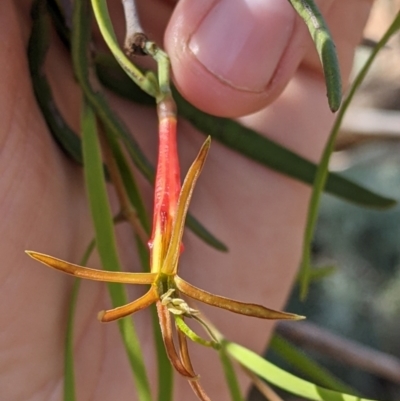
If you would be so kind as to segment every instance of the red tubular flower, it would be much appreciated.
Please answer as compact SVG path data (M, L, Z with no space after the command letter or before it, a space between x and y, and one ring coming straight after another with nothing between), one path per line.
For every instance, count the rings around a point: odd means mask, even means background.
M159 151L155 187L153 221L153 230L149 245L151 257L150 273L134 273L102 271L72 264L50 256L27 250L29 256L51 267L77 277L100 281L114 282L130 284L146 284L151 286L146 294L130 303L107 311L100 312L99 317L102 322L109 322L131 314L156 302L164 344L171 363L178 372L189 379L191 387L200 400L207 401L208 397L200 386L190 360L186 340L188 336L193 340L204 345L210 345L216 348L215 339L209 341L203 340L189 329L185 329L183 319L192 317L205 324L198 315L198 311L189 307L187 303L179 297L180 293L198 301L233 312L265 319L287 319L298 320L304 317L288 313L272 310L259 305L245 303L212 294L196 287L188 283L178 276L178 264L186 215L194 188L205 162L210 147L211 139L207 138L190 168L181 187L179 166L176 141L176 127L177 123L174 101L169 95L158 104L159 128ZM178 315L176 326L178 332L179 354L177 351L174 342L171 314Z
M176 212L181 185L180 180L180 171L177 150L176 130L177 124L175 105L173 100L170 98L159 103L157 108L159 123L159 147L156 177L154 194L153 227L152 235L149 244L151 259L151 272L160 272L163 260L168 249L169 241L172 231L172 224Z

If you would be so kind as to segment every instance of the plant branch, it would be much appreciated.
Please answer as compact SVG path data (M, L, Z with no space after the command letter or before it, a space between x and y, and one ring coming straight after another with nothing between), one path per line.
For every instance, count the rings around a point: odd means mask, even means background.
M351 340L346 339L336 334L334 334L309 322L300 322L294 325L290 325L282 322L278 324L276 331L285 338L297 345L320 353L347 365L356 367L360 369L396 383L400 383L400 360L383 352L375 350Z
M135 55L148 55L144 50L146 43L148 39L140 23L139 15L138 14L135 0L122 0L126 24L126 32L124 44L124 48L128 56Z

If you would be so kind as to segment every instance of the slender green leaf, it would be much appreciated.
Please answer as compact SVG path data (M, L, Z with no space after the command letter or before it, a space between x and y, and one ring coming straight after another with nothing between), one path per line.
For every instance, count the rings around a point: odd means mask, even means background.
M355 79L345 100L344 99L343 105L338 114L324 150L315 178L310 202L308 211L307 222L304 237L302 258L300 270L300 295L301 299L305 299L307 295L310 281L311 243L314 234L322 192L326 184L328 176L328 169L330 157L334 149L335 141L345 114L353 98L356 91L362 83L379 51L384 47L392 35L400 29L400 11L393 22L377 45L376 45L367 61Z
M32 13L33 24L28 46L28 58L33 87L36 99L52 135L66 153L75 161L82 164L82 153L80 140L66 122L60 112L56 104L44 70L44 63L50 42L50 20L44 0L40 0L35 2L32 8Z
M164 344L160 328L159 327L159 321L155 305L151 305L152 315L152 322L155 329L154 331L155 335L154 334L156 349L157 356L158 378L158 392L157 401L172 401L173 399L174 372L170 361L167 355Z
M355 390L334 376L326 369L311 359L289 342L277 334L274 334L270 343L270 350L274 351L279 356L304 375L318 384L339 392L355 393Z
M317 166L313 163L254 131L232 120L209 115L200 111L184 100L178 92L174 90L174 97L178 106L178 113L188 120L197 128L204 133L208 133L216 140L246 156L272 169L309 184L312 184L316 173ZM336 174L330 173L326 188L327 192L367 207L386 208L394 206L396 202L392 199L383 197L348 180Z
M254 131L234 121L229 119L212 116L199 110L186 101L177 90L173 90L173 96L177 104L179 115L191 122L196 128L206 135L211 135L213 139L251 159L265 166L308 184L313 184L317 168L315 164ZM395 200L382 196L363 187L335 173L330 173L325 188L328 193L338 196L348 201L353 202L365 207L384 209L392 207L396 204ZM151 104L151 98L143 92L127 78L116 62L106 55L102 54L96 58L97 63L96 69L103 84L127 99L147 105ZM188 221L188 226L193 229L190 215Z
M64 358L64 401L76 401L75 386L74 361L74 352L73 354L74 346L73 336L74 330L74 320L80 283L80 279L75 279L71 295L68 314L65 345ZM89 244L79 264L85 266L91 254L95 247L95 242L93 239Z
M67 327L65 335L64 364L64 372L63 401L76 401L75 379L74 366L74 358L73 347L74 349L73 336L74 320L76 308L76 303L79 289L80 285L80 279L75 279L71 294L67 320Z
M227 382L232 401L245 401L245 399L242 395L239 384L238 379L231 360L227 354L224 348L221 348L219 354L220 358L223 368L226 382Z
M338 110L340 106L342 95L342 88L340 71L336 48L328 28L322 15L313 0L288 0L303 20L307 26L314 43L324 70L325 80L327 90L328 102L331 110L334 112Z
M94 112L84 100L82 115L82 128L85 181L88 193L90 207L94 224L97 249L104 269L114 271L121 270L118 256L111 212L108 201L99 142L97 136L96 121ZM134 376L140 401L150 401L152 397L139 341L131 317L119 319L118 324ZM113 308L127 303L127 298L123 286L113 283L108 284ZM74 14L83 11L78 9L82 6L83 2L76 2Z
M370 400L344 393L331 390L318 386L315 384L299 378L277 367L252 351L235 343L225 342L226 351L241 364L264 379L268 382L292 394L308 399L316 401L370 401Z
M64 1L62 3L57 0L47 0L46 3L55 28L57 32L59 37L65 46L69 49L70 45L70 36L71 32L70 30L72 23L72 4Z

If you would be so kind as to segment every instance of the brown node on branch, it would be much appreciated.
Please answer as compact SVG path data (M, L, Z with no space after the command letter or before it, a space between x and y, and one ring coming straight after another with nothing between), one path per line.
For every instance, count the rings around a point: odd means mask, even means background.
M126 39L124 47L126 52L128 56L136 55L143 56L147 55L147 54L144 49L145 49L146 42L148 41L148 37L143 33L139 32L127 38Z

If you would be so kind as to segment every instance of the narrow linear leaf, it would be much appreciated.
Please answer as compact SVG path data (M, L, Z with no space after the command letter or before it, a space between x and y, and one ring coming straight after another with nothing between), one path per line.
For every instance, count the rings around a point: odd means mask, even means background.
M340 71L336 48L328 28L322 15L313 0L288 0L305 23L313 40L323 68L327 90L328 102L331 110L334 112L338 110L340 106L342 95L342 88Z
M256 132L232 120L209 115L198 110L188 102L175 90L173 94L178 107L178 113L189 121L202 132L210 134L212 138L247 157L274 170L309 184L313 183L317 169L315 164ZM325 189L327 192L363 206L384 209L395 205L397 201L382 196L373 192L334 173L330 173Z
M179 115L190 122L205 135L211 135L213 139L251 159L267 167L308 184L312 184L315 177L317 166L313 163L254 131L232 120L213 116L203 112L194 107L181 96L177 90L173 90L173 96L177 104ZM396 201L378 194L355 183L335 173L330 173L324 190L331 194L342 198L347 201L353 202L365 207L381 209L386 209L396 205ZM106 55L96 58L96 69L103 84L120 95L128 99L149 106L151 98L145 94L131 81L125 75L116 62ZM188 221L188 226L193 229L190 215Z
M274 351L279 356L304 375L318 384L336 391L350 393L355 393L355 390L334 376L326 369L322 366L314 361L281 336L277 334L274 334L270 342L270 350Z
M66 335L65 339L64 362L64 401L76 401L74 365L74 340L73 336L74 332L74 321L78 295L80 284L80 279L75 279L71 295L68 313ZM93 239L89 244L79 264L85 265L89 258L95 247L95 242Z
M226 351L241 364L268 382L290 393L310 400L319 401L372 401L367 399L352 395L323 388L315 384L299 378L279 368L266 360L252 351L235 343L229 342L225 344Z
M334 144L345 114L353 98L356 91L359 87L368 73L369 69L379 52L386 44L392 35L400 29L400 11L391 25L373 50L367 61L355 79L346 98L343 103L343 105L338 114L324 150L320 163L318 167L313 186L311 198L308 211L307 222L304 236L302 258L300 269L300 295L301 299L305 299L307 295L310 281L311 259L311 244L314 234L322 192L326 184L328 176L328 170L330 157L334 149Z
M104 269L114 271L121 271L115 240L112 215L108 201L99 142L97 137L96 120L94 112L84 100L82 114L82 127L85 181L88 193L90 207L94 224L97 249ZM142 401L152 401L149 382L139 341L131 318L119 319L118 324L134 377L139 398ZM127 303L127 298L123 286L119 284L111 283L108 286L114 308ZM75 6L74 15L83 11L82 6L83 2L76 2Z
M50 42L50 18L47 11L45 0L39 0L34 3L31 14L33 21L31 34L28 46L28 59L30 71L34 92L39 106L51 133L66 154L78 163L82 165L82 153L80 140L66 122L60 112L53 97L51 89L44 71L44 63Z
M157 359L158 386L158 390L157 401L173 401L174 372L171 364L165 349L163 340L160 328L159 330L160 325L155 305L152 305L151 309L152 315L152 322L154 329L154 338L156 347Z
M71 294L67 320L67 325L65 341L64 356L64 372L63 401L76 401L75 377L74 368L74 355L73 351L74 345L73 341L74 321L75 314L76 308L76 304L80 283L80 279L75 279Z
M224 348L221 348L219 353L220 359L224 372L226 382L227 382L231 398L232 401L245 401L245 399L242 395L239 384L238 379L231 360L227 354Z
M65 1L61 3L57 0L47 0L47 7L55 28L57 32L59 37L65 46L68 48L70 47L70 38L72 22L72 3L65 2Z

